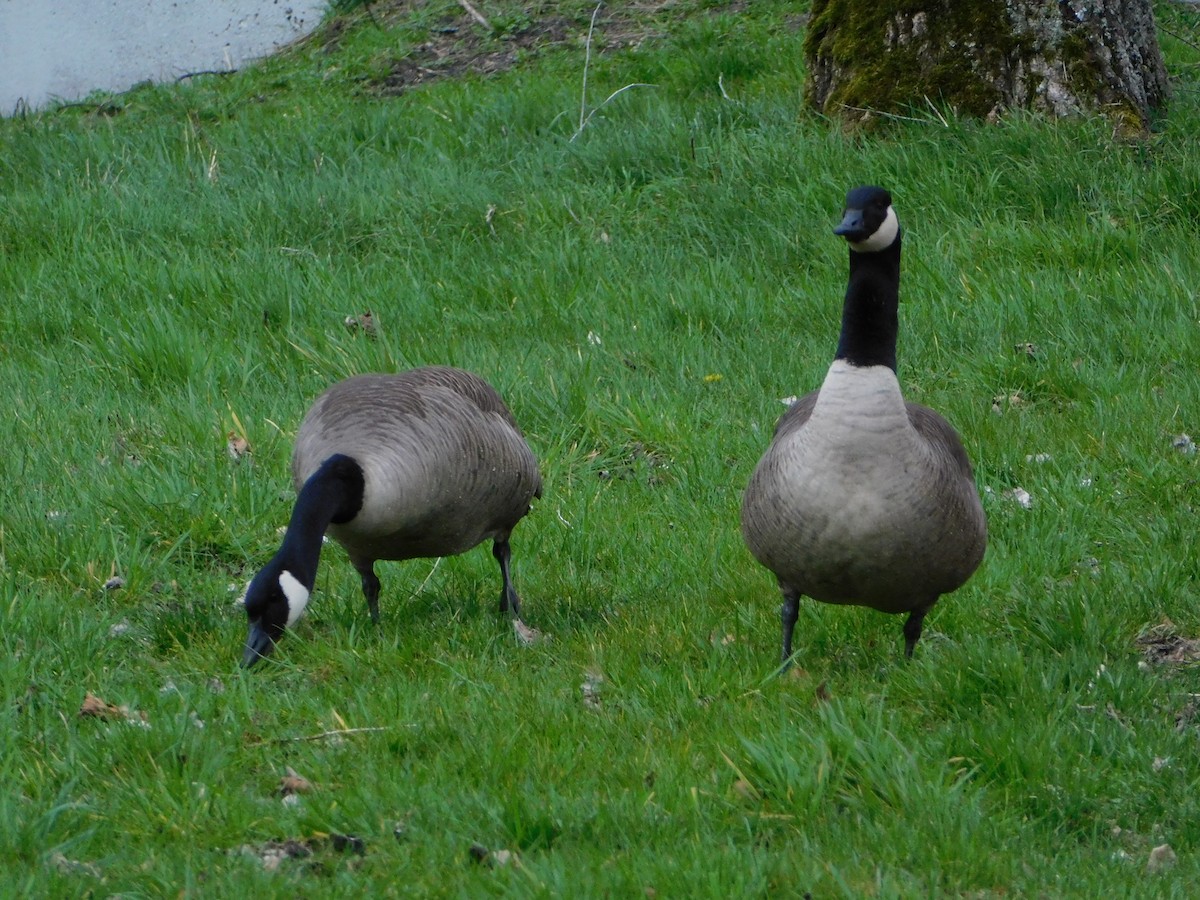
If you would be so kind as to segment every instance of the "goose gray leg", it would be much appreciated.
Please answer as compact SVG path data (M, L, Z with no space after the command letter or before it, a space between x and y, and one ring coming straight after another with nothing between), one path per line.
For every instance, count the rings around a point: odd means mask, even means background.
M798 618L798 605L800 594L795 590L787 586L781 585L783 600L780 611L782 638L782 648L781 673L787 670L791 664L793 631Z
M906 657L912 658L914 649L922 633L923 619L934 603L930 603L926 606L915 609L911 612L903 627L903 632L906 642L905 651Z
M500 567L503 581L499 604L500 612L506 612L511 607L515 618L520 619L520 603L518 595L511 582L509 571L509 565L511 554L510 546L507 539L502 540L498 539L493 542L493 555Z
M378 598L380 590L380 583L373 569L373 561L366 561L361 563L355 563L356 568L360 575L362 588L368 607L372 622L378 626L379 618Z

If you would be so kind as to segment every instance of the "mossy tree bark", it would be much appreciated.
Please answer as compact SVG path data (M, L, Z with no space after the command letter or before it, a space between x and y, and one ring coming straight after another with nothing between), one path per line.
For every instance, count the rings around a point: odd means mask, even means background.
M1057 116L1100 110L1112 111L1124 124L1143 128L1155 110L1164 106L1168 95L1167 75L1157 40L1151 0L818 0L814 0L804 46L810 77L806 95L810 105L827 114L858 119L868 111L901 113L933 103L969 115L994 117L1011 108L1033 109Z

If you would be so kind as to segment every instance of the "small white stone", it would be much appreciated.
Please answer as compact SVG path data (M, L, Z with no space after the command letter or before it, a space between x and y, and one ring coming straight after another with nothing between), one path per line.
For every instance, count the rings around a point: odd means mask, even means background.
M1005 498L1015 501L1025 509L1030 509L1032 506L1032 497L1027 491L1020 487L1015 487L1004 493Z
M1170 845L1165 843L1155 847L1151 850L1147 864L1147 871L1151 873L1156 873L1172 867L1177 861L1177 857Z

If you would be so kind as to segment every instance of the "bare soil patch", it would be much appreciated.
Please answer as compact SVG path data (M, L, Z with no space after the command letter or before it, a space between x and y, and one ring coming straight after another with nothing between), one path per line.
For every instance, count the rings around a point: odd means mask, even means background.
M1136 640L1146 662L1156 666L1192 666L1200 664L1200 639L1185 637L1179 633L1176 626L1168 618L1160 623L1150 627L1141 633Z
M394 61L384 77L371 86L381 94L395 96L433 80L471 74L486 75L509 70L521 60L554 47L572 44L584 49L590 25L590 14L580 17L532 12L515 23L509 21L489 31L472 17L464 7L439 19L428 29L425 40ZM604 5L596 19L590 50L595 56L638 45L648 39L663 36L648 19L668 3L651 2L640 5ZM372 4L365 13L381 27L393 26L405 20L426 4L421 0L393 0ZM336 48L349 20L335 19L316 38L328 49Z

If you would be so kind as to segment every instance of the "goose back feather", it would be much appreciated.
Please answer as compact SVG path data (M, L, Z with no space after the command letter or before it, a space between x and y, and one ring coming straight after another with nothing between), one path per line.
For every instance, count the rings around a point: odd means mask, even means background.
M392 560L453 555L467 551L486 539L506 539L543 488L535 458L503 399L486 381L468 372L447 367L426 367L392 375L360 375L335 384L316 400L301 424L292 459L293 480L298 490L331 454L340 453L355 459L363 470L364 496L362 507L350 522L330 526L329 535L343 545L353 561Z

